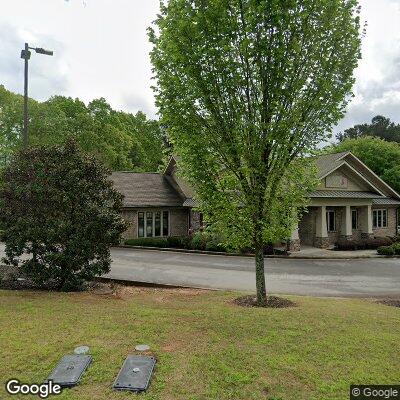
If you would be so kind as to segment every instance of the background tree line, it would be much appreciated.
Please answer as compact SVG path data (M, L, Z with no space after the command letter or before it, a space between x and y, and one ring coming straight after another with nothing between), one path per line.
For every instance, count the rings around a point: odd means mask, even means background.
M168 149L165 131L158 121L147 118L145 114L139 111L135 114L114 110L103 98L92 100L87 106L82 100L61 96L54 96L46 101L40 102L29 98L29 139L31 145L50 145L64 143L67 137L73 137L82 150L95 154L106 166L113 170L157 171L162 164ZM10 155L22 146L23 112L23 96L10 92L0 85L0 160L3 165Z

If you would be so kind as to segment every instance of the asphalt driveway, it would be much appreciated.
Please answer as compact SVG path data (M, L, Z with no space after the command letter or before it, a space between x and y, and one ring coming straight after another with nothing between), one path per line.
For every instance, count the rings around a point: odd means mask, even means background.
M334 260L273 259L265 260L267 290L271 293L323 296L338 296L342 297L363 296L400 296L400 259L370 258L372 259ZM113 262L111 271L107 276L116 279L164 284L218 289L255 290L255 271L253 259L246 257L192 254L123 248L113 248L112 253Z

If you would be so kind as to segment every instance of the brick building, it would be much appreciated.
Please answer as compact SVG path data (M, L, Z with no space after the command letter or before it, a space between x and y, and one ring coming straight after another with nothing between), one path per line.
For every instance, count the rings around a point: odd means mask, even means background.
M321 247L330 247L340 238L356 238L361 240L371 237L393 236L397 234L399 225L398 212L400 205L400 195L376 175L369 168L350 152L319 156L316 160L320 184L312 194L308 210L293 233L290 241L292 250L299 249L300 244ZM124 207L123 214L131 226L125 233L125 238L180 236L199 229L202 224L201 214L192 210L195 205L193 189L178 176L176 159L172 156L164 173L149 173L115 172L111 175L115 186L124 196Z

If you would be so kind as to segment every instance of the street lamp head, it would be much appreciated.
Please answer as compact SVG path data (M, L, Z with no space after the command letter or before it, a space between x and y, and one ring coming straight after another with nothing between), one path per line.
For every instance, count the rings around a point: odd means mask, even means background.
M53 51L48 50L41 48L35 48L36 53L52 56L53 55Z

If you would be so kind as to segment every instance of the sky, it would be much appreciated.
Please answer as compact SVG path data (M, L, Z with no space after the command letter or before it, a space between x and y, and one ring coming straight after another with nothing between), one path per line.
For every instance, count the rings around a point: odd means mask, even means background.
M44 100L55 94L81 98L85 103L95 98L103 97L116 109L132 112L143 111L151 117L156 117L157 112L151 87L153 83L149 53L151 47L148 41L146 30L159 12L159 0L0 0L0 83L13 92L23 93L23 60L19 57L25 41L33 46L42 47L55 51L53 57L33 53L29 65L29 95L38 100ZM363 58L355 72L356 82L354 89L355 97L349 105L345 118L333 129L336 133L355 124L370 121L373 116L381 114L400 124L400 0L359 0L362 7L361 19L367 21L367 33L362 46Z

